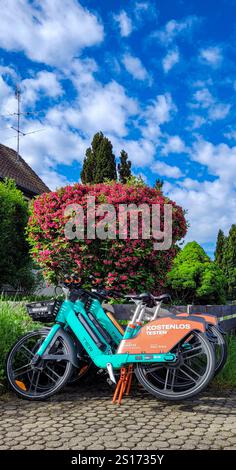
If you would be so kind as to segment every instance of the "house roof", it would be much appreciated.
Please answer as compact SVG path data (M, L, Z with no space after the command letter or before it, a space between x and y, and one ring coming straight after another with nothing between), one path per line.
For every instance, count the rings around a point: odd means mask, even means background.
M35 195L41 194L45 192L49 192L50 190L46 185L32 169L19 154L19 158L17 158L17 153L12 149L4 145L0 144L0 179L10 178L15 180L16 184L22 191L30 194Z

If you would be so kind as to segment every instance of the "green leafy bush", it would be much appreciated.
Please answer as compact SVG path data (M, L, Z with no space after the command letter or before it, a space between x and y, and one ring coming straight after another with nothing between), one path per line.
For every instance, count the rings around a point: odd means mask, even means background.
M194 241L187 244L178 254L174 260L172 269L167 275L169 287L171 288L173 298L179 302L177 303L190 304L225 304L225 296L226 280L223 273L217 264L210 259L203 249L197 242Z
M32 262L29 255L29 248L25 234L25 230L28 219L28 204L25 200L22 192L17 189L14 181L10 180L6 180L0 183L0 289L4 284L8 284L16 289L23 289L27 291L33 287L34 283L34 279L32 273Z
M24 305L15 304L11 302L0 301L0 381L4 379L4 373L5 363L6 357L10 349L19 337L30 331L31 331L43 326L34 322L33 322L27 313Z

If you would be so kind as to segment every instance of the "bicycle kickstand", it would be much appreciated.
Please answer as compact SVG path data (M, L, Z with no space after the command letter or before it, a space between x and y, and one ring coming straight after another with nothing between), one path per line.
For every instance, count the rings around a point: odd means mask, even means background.
M122 398L124 394L129 395L129 394L131 387L133 368L131 364L128 369L128 370L124 367L121 368L121 371L120 378L117 385L113 398L112 403L118 402L116 403L121 404Z

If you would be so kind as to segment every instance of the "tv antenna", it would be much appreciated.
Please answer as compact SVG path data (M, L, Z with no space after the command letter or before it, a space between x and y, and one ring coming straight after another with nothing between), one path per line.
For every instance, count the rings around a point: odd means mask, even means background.
M20 125L21 116L24 115L35 114L39 114L36 112L37 113L27 112L25 113L21 112L21 92L19 84L17 84L16 87L15 91L15 95L17 102L17 112L11 114L11 115L17 116L17 123L16 127L11 126L11 130L12 128L17 134L17 151L16 149L17 157L16 157L18 164L20 160L20 137L23 136L23 137L27 135L43 131L45 129L34 130L36 131L27 132L27 133L22 131Z

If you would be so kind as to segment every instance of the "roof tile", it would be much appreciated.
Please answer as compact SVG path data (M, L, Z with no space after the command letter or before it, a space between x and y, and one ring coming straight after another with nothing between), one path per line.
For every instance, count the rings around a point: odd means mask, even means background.
M4 145L0 144L0 178L2 179L7 177L15 180L16 184L22 188L23 190L31 192L35 194L41 194L45 192L49 192L50 190L46 185L32 169L21 156L17 159L17 153L12 149Z

